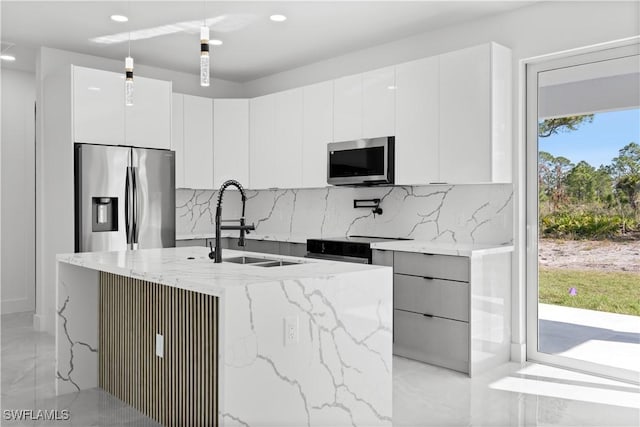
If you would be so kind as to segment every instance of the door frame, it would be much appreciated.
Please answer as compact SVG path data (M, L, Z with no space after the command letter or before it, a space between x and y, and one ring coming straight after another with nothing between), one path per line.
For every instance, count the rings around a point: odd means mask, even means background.
M640 377L638 372L567 357L539 352L538 345L538 198L538 73L556 69L609 60L621 57L640 54L640 36L626 39L523 60L524 71L525 123L525 213L526 253L525 259L526 355L528 361L537 362L633 383L640 383Z

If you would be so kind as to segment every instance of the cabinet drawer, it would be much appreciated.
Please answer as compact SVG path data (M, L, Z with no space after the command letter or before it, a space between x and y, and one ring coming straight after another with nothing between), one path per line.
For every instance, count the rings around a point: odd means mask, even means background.
M377 265L381 265L393 267L394 252L390 250L385 250L374 249L372 252L372 264Z
M279 254L280 249L279 247L279 243L275 241L255 240L245 239L245 246L244 250L252 252L266 253L271 254Z
M394 272L397 273L459 281L469 281L469 259L465 257L403 252L396 252L394 256Z
M463 321L469 321L469 283L460 282L437 279L427 279L422 277L394 274L394 308L409 311Z
M205 246L205 239L189 239L187 240L176 240L176 247L184 247L201 246Z
M463 372L469 372L469 323L435 317L426 317L422 315L401 310L394 310L394 354L412 359L421 361Z

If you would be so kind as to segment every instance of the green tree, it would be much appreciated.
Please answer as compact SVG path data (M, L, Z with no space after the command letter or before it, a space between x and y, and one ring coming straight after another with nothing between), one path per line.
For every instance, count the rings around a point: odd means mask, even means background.
M562 132L575 131L580 126L586 123L592 123L594 115L592 114L585 115L569 116L564 117L548 119L539 122L538 131L538 137L543 138Z
M624 202L629 204L637 217L640 204L640 145L634 142L631 142L619 150L619 155L612 160L611 167L612 174L616 178L615 187L616 191Z
M540 192L545 196L544 199L551 202L552 211L555 211L560 204L566 202L566 191L565 186L567 175L573 166L570 160L562 156L556 157L547 152L540 151L538 161L538 175Z
M577 202L584 203L588 203L596 201L596 190L597 170L585 161L581 161L567 173L566 179L567 195Z

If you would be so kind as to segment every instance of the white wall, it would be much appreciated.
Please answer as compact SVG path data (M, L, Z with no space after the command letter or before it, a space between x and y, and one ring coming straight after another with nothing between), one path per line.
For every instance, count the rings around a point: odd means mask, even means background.
M513 182L515 187L514 198L514 242L517 248L514 254L512 300L512 359L522 361L526 358L525 309L525 183L523 126L522 111L524 107L521 90L517 90L525 77L521 74L520 62L524 59L640 35L640 1L555 1L540 3L484 19L445 28L374 47L259 79L246 83L244 92L250 97L262 95L378 68L423 57L431 56L458 49L491 41L499 43L512 49L514 85L512 105L513 115Z
M2 223L1 254L2 269L0 291L2 314L34 310L35 306L35 182L35 140L34 110L35 102L35 75L31 73L4 69L1 76L2 94L1 141L1 204L2 208L1 219Z

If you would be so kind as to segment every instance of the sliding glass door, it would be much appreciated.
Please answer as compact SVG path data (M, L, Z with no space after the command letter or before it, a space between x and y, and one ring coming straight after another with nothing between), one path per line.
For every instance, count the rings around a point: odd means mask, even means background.
M640 58L637 43L527 65L527 359L640 383Z

